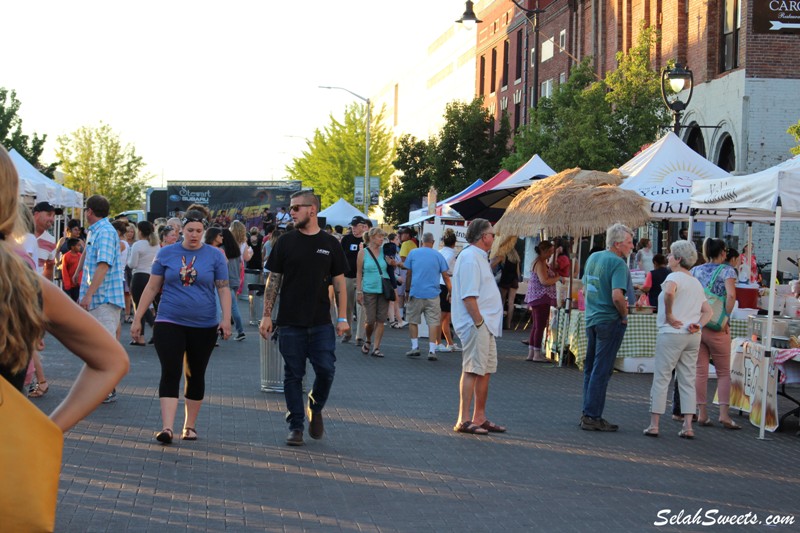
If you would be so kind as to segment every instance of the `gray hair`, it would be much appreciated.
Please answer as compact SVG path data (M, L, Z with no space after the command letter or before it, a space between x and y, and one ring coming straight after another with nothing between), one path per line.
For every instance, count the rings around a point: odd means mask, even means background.
M434 243L435 239L432 233L428 232L427 232L423 234L422 238L422 242L425 243Z
M697 260L698 255L694 243L687 240L678 240L671 245L670 248L671 255L678 261L683 268L689 269L693 267Z
M488 220L480 218L474 218L468 227L465 238L469 244L473 244L479 240L487 229L491 228L491 224Z
M615 243L623 242L625 238L626 234L633 236L632 230L628 227L620 223L615 223L608 228L606 232L606 247L609 251Z

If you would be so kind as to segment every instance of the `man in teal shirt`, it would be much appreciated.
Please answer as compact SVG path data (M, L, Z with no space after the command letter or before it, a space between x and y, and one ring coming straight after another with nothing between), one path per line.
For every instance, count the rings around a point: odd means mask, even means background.
M602 418L607 388L613 370L615 358L623 339L627 325L628 305L626 295L630 282L630 274L625 261L633 249L632 230L618 222L608 228L606 234L607 251L594 253L588 259L585 267L583 281L586 309L585 313L587 344L586 358L584 364L583 411L581 419L581 428L588 431L616 431L619 427Z

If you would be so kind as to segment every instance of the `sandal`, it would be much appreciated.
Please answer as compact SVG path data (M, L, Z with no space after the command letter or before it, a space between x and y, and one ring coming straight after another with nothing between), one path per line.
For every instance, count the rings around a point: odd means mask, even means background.
M165 428L155 434L155 439L163 444L168 444L172 443L173 437L173 430L169 428Z
M742 427L732 420L728 421L724 421L720 420L720 423L724 428L732 430L738 430L742 429Z
M686 439L692 439L694 438L694 434L693 430L687 429L682 429L678 434L679 437Z
M657 428L650 426L644 430L643 433L645 436L652 437L658 437L659 433L658 428Z
M49 386L46 380L37 383L32 386L29 390L28 397L33 398L39 398L45 395L49 390Z
M697 421L698 425L705 427L710 427L714 425L714 424L710 419L706 419L704 420L699 420Z
M467 420L457 425L453 428L455 432L470 434L483 435L487 435L489 431L477 425L472 423L472 421Z
M134 340L131 340L129 344L129 345L134 346L146 346L146 344L144 343L139 343Z
M371 342L365 341L361 346L361 350L364 355L369 354L371 346Z
M190 427L185 427L182 432L181 439L186 440L192 441L197 440L198 436L196 430Z
M493 423L486 419L480 426L481 428L485 429L489 432L499 433L503 433L507 431L505 427L497 425Z
M383 358L384 356L384 354L378 349L380 348L375 348L371 355L374 357Z
M133 322L133 316L129 315L128 314L125 318L125 323L130 324L134 323Z

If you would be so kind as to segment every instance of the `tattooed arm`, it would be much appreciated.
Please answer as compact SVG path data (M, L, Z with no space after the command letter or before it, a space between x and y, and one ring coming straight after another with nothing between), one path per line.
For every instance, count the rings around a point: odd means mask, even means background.
M222 318L219 327L223 334L223 339L228 339L231 334L231 313L232 297L228 279L223 279L221 280L215 280L215 285L219 295L221 310L222 308Z
M273 328L272 319L272 313L280 288L282 280L282 274L274 272L270 272L266 284L264 294L264 301L263 316L260 322L259 330L262 336L267 339Z

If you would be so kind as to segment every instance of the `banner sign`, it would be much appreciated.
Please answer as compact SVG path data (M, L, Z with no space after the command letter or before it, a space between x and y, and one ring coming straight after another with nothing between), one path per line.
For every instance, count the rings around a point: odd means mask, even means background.
M379 201L380 191L380 178L375 176L371 176L369 183L370 205L378 205Z
M767 364L764 356L765 346L742 338L735 338L731 344L731 360L730 371L731 379L730 408L750 413L749 421L756 427L760 427L761 411L761 404L763 396L763 372L767 370ZM778 426L777 395L777 373L774 363L774 358L770 358L768 367L766 420L765 429L774 433ZM718 403L716 395L714 403Z
M268 207L275 214L279 206L289 206L291 194L301 189L301 181L237 182L196 182L167 182L167 213L171 216L175 216L177 212L185 211L188 206L194 203L206 206L211 212L212 219L220 215L225 211L224 215L231 219L246 222L248 226L257 225L263 210Z
M357 176L353 179L355 180L354 187L354 205L365 205L365 181L364 177Z
M800 1L786 0L754 0L752 5L753 13L753 32L761 34L800 34Z

